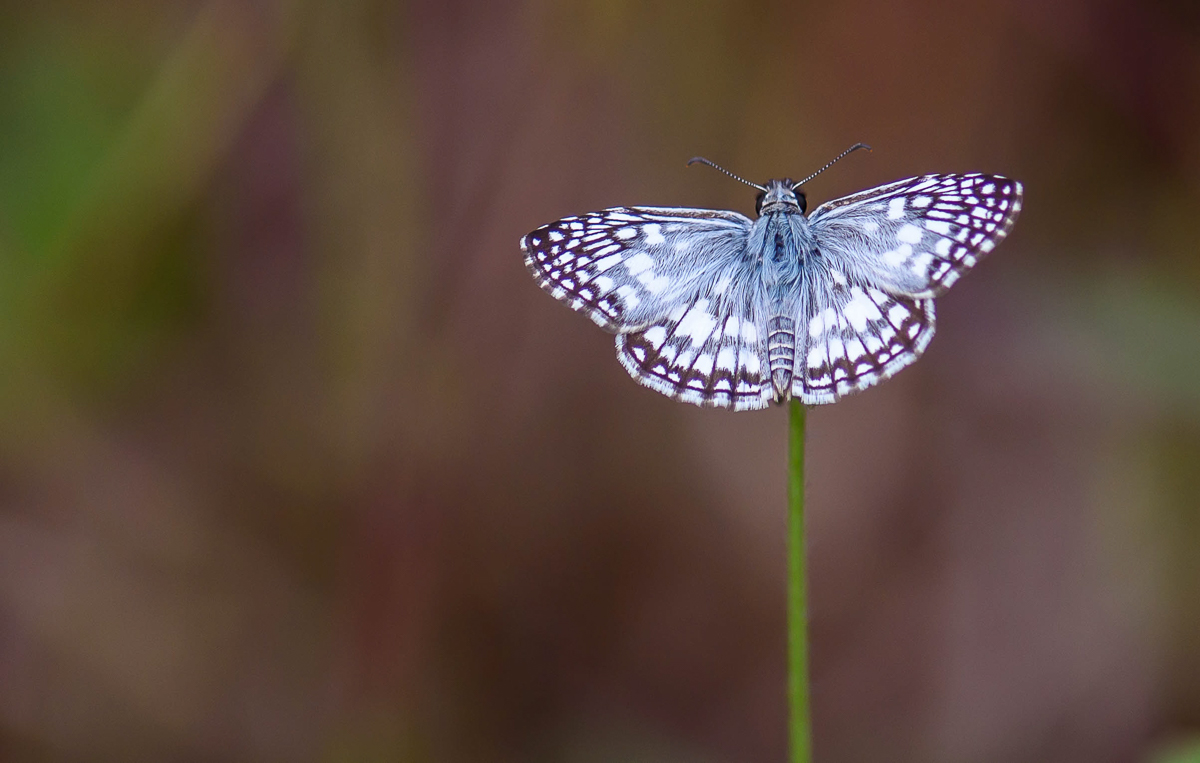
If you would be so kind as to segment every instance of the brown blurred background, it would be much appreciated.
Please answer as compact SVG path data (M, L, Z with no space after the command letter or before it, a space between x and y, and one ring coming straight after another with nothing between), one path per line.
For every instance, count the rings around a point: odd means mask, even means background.
M998 171L1026 182L1025 214L999 251L939 302L939 333L922 361L885 385L811 414L808 445L816 752L821 763L1099 763L1195 761L1200 719L1200 8L1194 0L858 0L818 3L765 0L104 1L41 0L0 7L0 761L777 762L785 757L784 509L786 412L732 414L680 405L634 384L614 359L611 337L540 292L522 266L518 237L559 216L626 203L754 209L750 190L685 160L700 153L754 180L809 172L858 139L874 145L808 185L810 204L905 176L934 171Z

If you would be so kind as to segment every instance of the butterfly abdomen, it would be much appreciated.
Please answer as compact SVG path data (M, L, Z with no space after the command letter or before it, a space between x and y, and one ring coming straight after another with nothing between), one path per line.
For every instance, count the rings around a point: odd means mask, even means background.
M774 316L768 322L768 355L771 379L776 401L786 400L791 388L795 353L795 320L785 316Z

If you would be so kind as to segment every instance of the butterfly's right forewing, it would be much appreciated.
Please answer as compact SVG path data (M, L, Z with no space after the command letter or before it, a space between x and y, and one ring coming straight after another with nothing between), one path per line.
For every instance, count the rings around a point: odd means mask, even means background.
M526 264L543 289L616 335L619 361L638 382L674 398L701 405L742 409L766 407L770 396L765 367L765 302L757 260L747 252L747 237L753 222L735 212L677 208L624 207L563 219L533 231L522 240Z
M690 303L703 291L714 286L723 274L741 272L750 220L738 213L693 209L624 207L558 220L532 232L521 240L526 265L542 288L608 330L618 332L661 321L682 304Z

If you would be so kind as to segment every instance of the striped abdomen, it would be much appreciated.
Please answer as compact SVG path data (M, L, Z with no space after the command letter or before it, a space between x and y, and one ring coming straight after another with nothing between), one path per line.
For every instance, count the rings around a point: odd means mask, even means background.
M775 393L775 400L781 402L789 397L792 384L793 368L795 353L795 320L785 316L775 316L768 320L768 354L771 378Z

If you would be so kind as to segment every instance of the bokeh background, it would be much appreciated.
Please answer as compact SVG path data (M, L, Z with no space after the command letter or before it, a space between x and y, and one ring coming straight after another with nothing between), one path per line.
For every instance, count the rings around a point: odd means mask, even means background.
M780 0L209 0L6 1L0 12L0 761L632 761L643 763L783 761L785 753L785 411L733 414L677 404L632 382L614 359L611 338L537 289L521 263L519 236L559 216L626 203L753 209L753 191L685 160L700 153L754 180L810 172L856 140L873 144L808 185L810 203L930 170L1003 172L1026 182L1026 208L1010 239L939 303L939 332L923 360L888 383L808 417L815 750L824 763L1112 763L1185 760L1200 728L1200 7L1190 0L851 0L811 4Z

